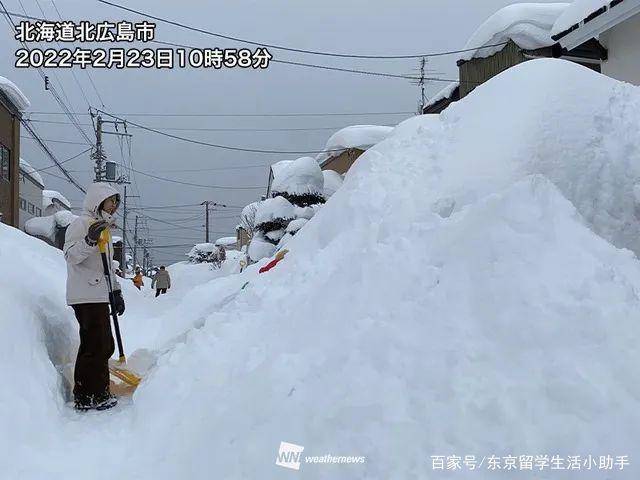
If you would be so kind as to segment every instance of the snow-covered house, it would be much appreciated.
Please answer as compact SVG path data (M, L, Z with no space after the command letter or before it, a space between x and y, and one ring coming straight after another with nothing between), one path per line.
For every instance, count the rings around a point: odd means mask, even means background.
M355 125L341 129L330 137L323 151L317 155L316 159L322 170L333 170L341 174L346 173L360 155L369 148L385 139L391 132L394 128L385 126L365 125Z
M576 0L558 19L555 23L552 32L553 37L564 48L571 49L578 45L597 37L599 41L607 50L607 58L602 64L602 73L610 77L635 84L640 86L640 0Z
M70 211L71 209L71 204L67 198L57 191L51 190L43 190L42 206L44 215L52 215L57 212L65 210Z
M26 161L20 157L19 162L20 175L19 182L19 228L23 230L26 221L37 217L41 217L43 212L42 206L43 202L43 198L44 182L40 174Z
M561 58L578 63L599 72L601 63L606 56L606 51L597 40L590 37L568 49L563 49L552 37L552 30L556 22L571 5L567 3L518 3L502 8L485 21L468 40L461 58L457 62L459 69L459 97L463 98L479 85L487 81L505 70L523 62L537 58Z
M21 113L31 105L28 100L16 85L7 79L0 76L0 222L19 227L19 174L20 142L20 129Z

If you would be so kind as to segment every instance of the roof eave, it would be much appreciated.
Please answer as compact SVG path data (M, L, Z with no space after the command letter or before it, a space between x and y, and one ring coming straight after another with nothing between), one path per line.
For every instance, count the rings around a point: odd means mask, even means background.
M605 13L599 15L587 22L580 24L576 24L564 32L554 36L553 38L558 40L561 46L569 50L573 49L592 38L596 37L620 23L635 15L640 13L640 2L628 1L624 1L611 8Z

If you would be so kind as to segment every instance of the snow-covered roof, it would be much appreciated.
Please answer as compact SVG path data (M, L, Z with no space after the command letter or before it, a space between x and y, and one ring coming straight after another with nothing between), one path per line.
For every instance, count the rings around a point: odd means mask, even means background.
M0 91L5 94L18 110L23 111L30 107L30 103L28 99L14 83L4 77L0 76Z
M626 0L622 1L602 0L575 0L556 21L551 32L554 39L559 40L567 36L575 37L567 48L570 48L587 40L595 37L635 14L640 14L640 0ZM579 31L572 35L575 30Z
M276 174L275 172L271 187L271 192L284 192L294 195L300 195L309 193L322 195L324 187L324 177L321 169L317 161L311 157L302 157L294 161L290 161L286 164L279 167Z
M279 218L292 219L296 217L293 205L283 197L279 196L274 198L270 198L262 201L258 207L255 218L255 225L259 225Z
M45 184L40 174L26 161L23 158L19 158L19 165L24 174L29 175L32 179L38 183L44 188Z
M43 190L43 208L46 208L52 204L54 198L61 202L65 206L70 209L71 208L71 204L60 192L52 190Z
M346 150L354 148L365 150L385 139L393 130L393 127L369 125L354 125L342 129L332 135L329 139L322 153L318 154L316 159L321 165L330 158L338 156Z
M232 246L236 246L237 244L237 238L235 237L230 236L228 237L223 237L216 240L215 245L218 246L225 246L223 247Z
M456 82L452 82L447 85L441 90L433 96L425 106L425 108L431 106L440 101L451 97L458 86L459 88L459 83L457 80Z
M555 23L565 10L569 7L569 3L519 3L507 6L499 10L485 21L470 38L463 49L473 49L463 53L459 59L467 61L473 58L486 58L503 49L504 45L489 47L484 46L502 44L511 40L524 50L532 50L551 46L555 43L551 36L551 31Z

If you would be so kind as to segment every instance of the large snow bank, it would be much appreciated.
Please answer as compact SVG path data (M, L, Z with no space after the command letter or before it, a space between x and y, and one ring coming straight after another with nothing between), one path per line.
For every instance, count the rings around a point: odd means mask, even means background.
M173 291L142 307L125 291L133 334L125 333L126 345L150 348L158 359L130 403L108 413L79 416L63 409L47 383L52 374L38 329L19 321L36 312L64 317L64 312L20 285L56 289L47 264L32 264L27 251L16 261L30 268L16 277L11 269L0 270L0 291L11 306L0 345L11 363L0 363L6 381L1 393L0 421L13 435L0 437L0 458L6 478L86 478L87 466L101 464L91 475L97 480L117 478L155 479L200 478L275 479L289 473L274 464L281 440L304 446L304 455L364 455L364 465L302 464L297 476L334 479L435 478L441 474L432 470L431 455L509 456L630 455L626 470L579 472L569 478L600 476L629 480L639 478L634 458L640 426L640 324L640 263L630 251L616 248L601 237L636 248L639 240L632 188L640 177L639 121L640 90L564 61L537 60L515 67L492 79L439 116L420 116L402 123L387 140L368 150L350 171L340 191L287 243L288 254L273 270L257 276L259 264L198 286L188 274L173 283L182 284L186 296L175 299ZM485 466L459 478L491 479L509 474L489 469ZM548 466L534 475L539 479L567 477ZM0 269L5 265L4 237L0 237ZM23 245L9 244L11 255Z
M58 200L69 209L71 208L71 204L67 198L57 191L51 190L43 190L43 209L45 209L53 203L54 198Z
M537 49L550 46L555 43L551 37L551 31L556 21L569 5L568 3L516 3L505 7L499 10L485 21L474 33L469 39L464 49L471 49L460 56L460 60L470 60L474 58L483 58L488 57L503 49L504 45L482 48L488 45L500 44L511 40L520 47L527 50Z
M20 168L26 173L28 174L37 182L43 187L45 185L43 180L39 172L34 169L29 163L22 158L20 158L19 161Z
M27 109L30 107L30 103L28 99L16 85L5 77L0 76L0 91L5 94L18 110L22 111Z
M556 35L583 21L587 17L601 8L607 6L611 3L611 0L574 0L558 18L554 24L551 33L552 35Z
M320 167L316 160L310 157L302 157L283 165L281 163L281 168L274 172L274 178L272 184L271 190L274 194L281 193L287 193L292 195L315 194L322 195L324 186L324 178Z
M323 152L317 155L316 160L320 164L333 157L338 156L346 150L354 148L365 150L385 139L390 134L393 129L392 127L369 125L354 125L342 129L332 135L329 139Z

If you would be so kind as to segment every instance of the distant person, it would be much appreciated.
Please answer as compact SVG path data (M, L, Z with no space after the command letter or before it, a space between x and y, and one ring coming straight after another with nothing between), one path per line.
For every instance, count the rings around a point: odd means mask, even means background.
M139 290L141 290L141 287L144 286L143 277L141 272L140 269L136 269L135 274L135 275L132 280L135 287Z
M153 278L151 287L156 289L156 293L155 297L157 297L161 294L167 294L167 289L171 289L171 281L169 273L165 268L165 266L160 266L160 270L157 272Z
M222 263L226 260L226 251L224 247L225 246L220 245L218 248L218 260L221 264Z

